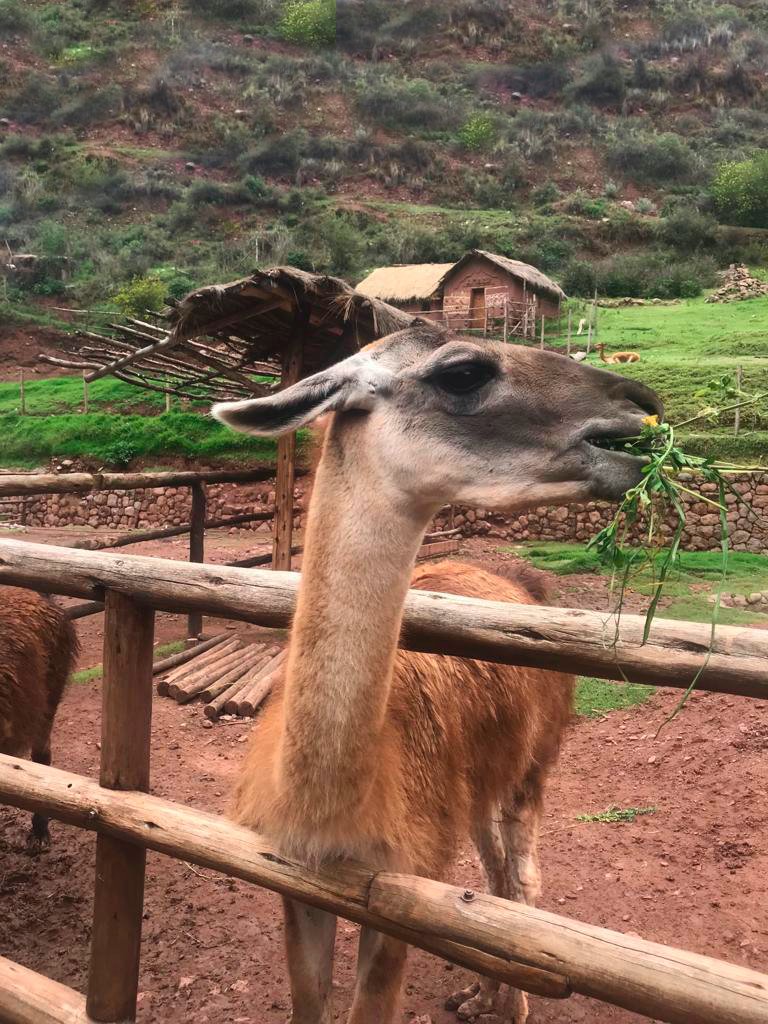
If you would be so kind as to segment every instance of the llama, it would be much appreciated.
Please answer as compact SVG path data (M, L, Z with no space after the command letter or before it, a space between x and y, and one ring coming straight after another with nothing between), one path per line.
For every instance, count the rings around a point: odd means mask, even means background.
M78 652L78 642L74 628L58 606L49 598L28 590L3 587L0 605L0 753L16 756L30 754L32 761L47 765L51 763L50 738L55 715L65 686ZM35 813L27 847L32 854L49 845L50 837L47 818Z
M356 355L271 397L217 405L212 414L235 429L261 435L280 435L331 411L310 505L301 583L282 688L276 692L255 729L234 799L234 818L272 838L284 853L311 861L350 857L380 869L444 877L461 835L472 834L495 894L532 903L539 887L536 846L544 780L556 756L571 702L572 678L541 670L512 668L397 650L404 603L421 538L435 511L448 501L519 510L536 505L618 497L640 479L641 460L599 447L600 439L636 433L648 412L662 413L655 394L636 382L538 350L466 339L419 321L374 344ZM330 1024L335 915L285 899L285 930L294 1024ZM350 1024L390 1024L396 1012L406 952L404 943L363 927ZM480 597L532 603L534 590L524 578L507 582L479 569L448 562L415 571L416 586ZM464 1019L489 1009L496 1001L498 984L482 978L451 1001ZM511 992L515 1024L526 1020L526 997Z
M617 364L632 363L640 361L640 357L639 353L632 351L619 351L606 356L604 343L600 342L596 346L601 362L608 364Z

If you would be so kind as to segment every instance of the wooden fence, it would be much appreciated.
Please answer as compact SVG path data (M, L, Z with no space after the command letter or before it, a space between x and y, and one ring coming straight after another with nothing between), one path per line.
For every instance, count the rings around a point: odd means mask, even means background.
M445 958L527 990L557 999L578 992L672 1024L764 1024L768 1017L768 975L442 883L341 862L315 870L285 858L255 833L206 813L148 795L154 610L215 614L265 625L285 625L291 617L297 592L297 574L188 564L169 560L75 550L0 540L0 582L106 603L100 783L49 767L0 755L0 800L97 832L96 887L87 997L0 958L0 1024L68 1024L135 1020L146 853L147 848L237 877L374 927ZM507 604L413 590L406 603L404 646L492 660L590 672L605 677L686 686L709 653L709 628L702 624L658 621L643 645L641 617L625 615L617 625L598 613ZM720 628L699 685L710 690L767 697L768 636L759 630Z

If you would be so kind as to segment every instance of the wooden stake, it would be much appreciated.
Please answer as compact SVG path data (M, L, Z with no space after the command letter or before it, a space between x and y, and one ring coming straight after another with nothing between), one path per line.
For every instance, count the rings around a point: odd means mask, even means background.
M239 643L237 647L219 660L215 658L193 671L188 675L184 675L169 684L168 691L169 696L181 703L186 703L203 690L212 677L215 678L227 671L237 663L242 658L243 650Z
M83 414L88 414L88 383L85 376L85 371L83 371Z
M509 299L508 295L505 295L504 300L504 311L503 334L503 340L506 344L508 342L509 328Z
M153 663L153 674L165 673L200 655L225 641L230 634L222 632L191 648L183 650Z
M275 513L273 525L273 553L272 568L276 570L290 570L293 522L296 443L296 433L292 432L278 439L276 483L275 488ZM308 310L301 310L297 315L291 338L283 354L283 364L281 382L282 388L286 388L297 382L301 377L303 362L303 350L309 315Z
M544 351L545 337L545 317L542 313L541 322L540 349Z
M737 397L737 403L734 414L734 436L738 436L740 428L740 397ZM743 370L741 365L738 365L736 372L736 386L738 391L740 392L742 388L742 376Z
M23 368L19 368L20 410L20 415L26 415L25 383L25 372Z
M192 500L190 524L189 551L189 563L204 563L204 549L206 506L206 495L205 486L198 482L193 485L191 489ZM202 631L202 614L195 612L188 614L188 637L199 637Z
M228 686L219 693L211 698L204 708L204 713L208 718L215 719L222 711L232 714L238 714L239 697L249 689L255 677L268 670L278 649L271 648L263 654L241 675L230 682Z
M246 689L240 693L235 711L238 715L245 717L252 716L268 693L280 672L287 657L287 650L279 651L266 664L250 674Z
M205 703L209 702L229 688L231 684L240 679L255 666L256 662L261 660L263 648L261 644L246 648L241 659L230 667L225 673L210 680L204 689L200 691L199 696Z
M171 412L171 395L169 391L165 391L165 412L166 414Z
M105 605L100 785L108 789L123 789L146 792L149 787L152 680L153 610L116 591L107 590ZM88 1014L95 1022L134 1021L136 1012L146 852L143 848L100 833L97 840L95 890L87 1003Z
M570 308L568 312L567 337L566 354L570 356L571 350L572 328L572 322L573 316L572 311Z

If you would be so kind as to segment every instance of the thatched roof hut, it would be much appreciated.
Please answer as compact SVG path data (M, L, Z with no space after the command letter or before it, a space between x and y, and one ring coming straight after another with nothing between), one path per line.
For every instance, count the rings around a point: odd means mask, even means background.
M289 357L300 363L300 376L307 376L339 361L373 340L409 325L414 317L383 302L357 292L341 279L309 273L289 267L276 267L224 284L198 289L161 314L147 313L148 319L127 318L125 322L109 324L109 333L78 332L64 343L72 358L55 362L87 371L85 380L94 380L110 374L138 386L188 397L218 400L266 394L281 383Z
M426 264L396 265L376 269L357 285L358 292L371 298L397 304L405 304L425 302L437 296L444 276L455 265L451 263L430 263Z

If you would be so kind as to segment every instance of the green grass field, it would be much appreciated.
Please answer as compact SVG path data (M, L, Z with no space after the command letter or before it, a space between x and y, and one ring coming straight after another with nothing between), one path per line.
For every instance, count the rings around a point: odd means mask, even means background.
M259 439L236 433L202 414L173 412L159 417L95 412L87 415L61 414L22 416L12 413L0 414L0 466L28 470L54 457L87 458L108 466L122 467L137 459L177 456L199 459L202 464L213 459L241 459L268 464L274 462L277 443L270 439Z
M695 415L706 402L694 395L711 380L734 373L739 365L743 369L743 390L751 393L768 391L768 297L725 304L707 304L704 298L687 300L671 305L607 308L598 308L597 339L604 342L608 353L623 350L636 351L641 357L638 363L613 366L613 370L646 383L657 391L665 401L667 417L673 424ZM742 412L740 435L733 437L733 413L726 414L716 426L701 424L682 434L687 449L696 454L711 454L741 462L765 461L768 450L768 402ZM573 348L584 348L587 339L580 337L573 340ZM587 360L593 365L602 365L596 353Z
M663 593L668 600L660 610L661 617L704 622L711 621L712 606L708 599L719 587L722 568L720 551L706 552L681 552L679 566L668 576ZM610 574L600 562L595 552L577 544L551 542L543 543L531 542L510 549L526 558L539 568L564 576L591 573ZM768 556L738 551L729 552L727 576L723 591L743 594L768 589ZM751 623L765 623L766 616L737 608L721 608L717 620L724 624L747 625ZM650 598L654 578L652 566L646 561L630 579L630 590Z

